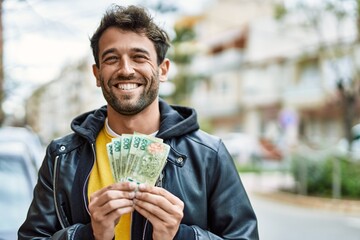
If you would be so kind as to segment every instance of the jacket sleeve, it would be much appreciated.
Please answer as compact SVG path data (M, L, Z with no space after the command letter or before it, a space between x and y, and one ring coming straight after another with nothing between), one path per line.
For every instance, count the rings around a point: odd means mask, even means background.
M181 225L175 239L194 239L198 240L213 239L230 239L255 240L259 240L257 219L234 163L232 158L221 141L220 143L218 153L215 160L211 166L211 171L208 172L208 181L210 192L208 203L209 214L208 212L209 224L208 229L203 229L198 226L191 226Z
M27 239L51 239L55 240L66 239L93 239L91 224L76 224L69 226L62 226L57 216L56 211L54 195L53 174L54 169L55 157L51 155L51 143L47 149L45 158L39 170L37 183L34 189L33 195L33 199L28 211L27 216L24 222L20 227L18 231L18 240Z

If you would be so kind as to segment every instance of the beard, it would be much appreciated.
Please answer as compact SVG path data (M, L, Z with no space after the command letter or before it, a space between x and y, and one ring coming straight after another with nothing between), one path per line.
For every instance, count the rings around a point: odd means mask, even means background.
M113 88L111 83L114 81L127 80L131 80L132 77L119 77L110 79L107 84L106 84L102 75L100 75L100 80L102 92L104 97L107 102L114 110L120 114L130 116L138 114L150 105L157 98L159 90L159 84L158 71L155 71L149 79L144 78L142 82L143 82L145 87L142 93L136 96L132 93L128 94L123 94L120 96L113 91L112 90ZM149 88L147 88L147 84L150 84Z

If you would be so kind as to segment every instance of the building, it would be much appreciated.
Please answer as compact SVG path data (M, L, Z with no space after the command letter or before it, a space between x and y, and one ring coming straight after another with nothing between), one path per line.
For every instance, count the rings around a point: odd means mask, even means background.
M44 143L47 143L54 138L61 136L70 132L70 124L72 119L79 114L99 107L105 103L100 89L96 87L96 81L92 73L90 57L88 57L78 63L63 70L59 77L37 89L27 101L27 122L40 136Z
M209 8L195 27L198 37L198 43L204 51L197 55L191 67L193 73L203 75L202 80L198 82L191 99L191 103L198 111L200 116L208 119L217 132L241 132L267 139L285 148L294 146L301 140L321 143L325 145L332 146L345 136L343 124L346 108L342 105L337 82L341 79L351 79L344 81L345 85L351 82L356 85L356 70L359 66L359 47L356 42L356 24L350 19L339 21L333 14L324 14L318 32L310 28L304 28L299 22L302 16L296 15L287 16L281 22L273 17L274 1L251 1L221 0ZM353 126L359 119L359 108L355 108ZM341 34L337 29L342 29Z

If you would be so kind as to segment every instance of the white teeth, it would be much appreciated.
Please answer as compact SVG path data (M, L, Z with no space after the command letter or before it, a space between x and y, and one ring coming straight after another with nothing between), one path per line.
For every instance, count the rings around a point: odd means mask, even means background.
M130 90L134 89L138 87L138 85L133 83L128 83L126 84L118 84L118 88L122 90Z

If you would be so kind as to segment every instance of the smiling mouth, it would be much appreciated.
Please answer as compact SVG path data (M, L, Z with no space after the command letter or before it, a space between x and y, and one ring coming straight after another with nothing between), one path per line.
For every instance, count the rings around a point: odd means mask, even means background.
M117 84L116 86L118 89L125 90L132 90L138 88L140 85L136 83L119 83L121 84Z

